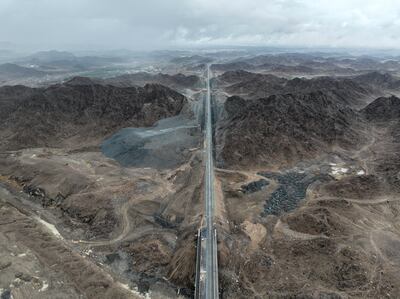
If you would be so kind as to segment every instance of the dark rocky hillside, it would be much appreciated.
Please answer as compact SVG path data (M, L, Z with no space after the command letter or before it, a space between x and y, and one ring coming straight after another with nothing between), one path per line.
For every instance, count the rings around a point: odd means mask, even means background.
M217 154L219 162L228 167L237 167L242 166L247 167L259 165L270 166L275 164L286 165L302 160L311 158L328 151L334 146L345 148L352 148L362 143L364 139L360 135L358 131L361 126L361 119L355 111L343 105L327 94L320 91L307 94L296 94L276 95L255 100L245 100L236 96L228 98L225 104L226 116L219 126L217 133L217 143L222 146Z
M220 71L222 72L240 70L250 70L254 69L254 66L248 63L244 62L230 62L228 63L217 63L212 65L211 67L213 71Z
M280 78L276 76L267 74L255 73L242 70L238 70L234 71L228 71L217 77L217 83L223 85L230 85L242 82L247 82L249 83L253 81L276 83L277 84L284 84L287 80L283 78Z
M134 126L151 126L157 121L163 118L177 115L181 112L186 102L186 97L164 86L156 84L148 84L143 87L132 87L124 88L107 85L101 85L86 81L76 79L67 83L54 85L47 88L29 88L21 86L7 87L0 88L0 149L15 149L28 147L59 146L70 142L80 144L84 144L96 139L102 138L123 127Z
M377 121L381 121L400 120L400 98L394 96L389 97L381 97L375 100L362 110L362 112L368 120Z
M371 70L383 72L399 71L400 66L399 62L395 60L390 60L359 56L348 56L330 57L316 53L312 54L301 53L282 53L280 54L275 54L259 55L251 57L242 57L213 66L213 70L223 71L238 70L242 69L249 70L260 70L290 75L295 74L320 74L318 75L329 74L334 75L345 74L350 75L360 73L370 72Z
M155 74L144 72L137 72L139 73L127 74L123 75L109 78L105 79L82 77L78 76L71 78L68 82L69 85L88 85L95 84L106 85L110 85L118 87L136 87L140 86L142 87L148 84L160 84L176 90L183 90L189 88L195 88L200 86L201 82L200 78L194 75L174 74L175 75L165 74L161 73Z
M306 94L312 92L322 91L335 98L343 104L354 106L358 106L371 96L373 88L366 84L362 84L347 78L319 77L310 79L302 78L287 79L268 74L260 74L243 71L235 71L233 72L226 72L217 78L217 83L225 87L225 89L229 94L241 96L248 99L255 99L277 94L298 93Z
M200 78L194 75L174 74L176 75L162 74L163 73L154 74L143 72L138 73L130 74L119 76L112 78L104 80L105 83L121 87L127 87L135 85L142 86L149 83L155 83L160 84L176 89L180 89L197 87L200 83Z
M384 73L376 71L368 73L361 75L360 75L354 78L354 81L360 83L360 84L369 85L374 87L378 89L381 89L396 90L400 88L400 79L388 73Z

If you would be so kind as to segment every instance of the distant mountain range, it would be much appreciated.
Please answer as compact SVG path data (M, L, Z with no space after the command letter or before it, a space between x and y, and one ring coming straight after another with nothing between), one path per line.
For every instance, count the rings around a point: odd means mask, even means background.
M23 67L16 64L8 63L4 64L0 64L0 82L5 81L17 79L32 77L41 77L46 75L46 73L32 68Z
M174 74L176 75L162 74L163 73L154 74L143 72L137 72L139 73L128 74L105 79L83 77L79 77L79 76L71 78L68 82L69 85L94 85L92 84L110 85L118 87L125 87L144 86L149 83L160 84L178 90L183 90L187 88L195 88L200 87L201 80L198 76L192 75Z
M373 72L355 76L330 77L326 76L319 76L311 78L298 78L290 79L279 77L269 74L254 73L241 70L239 71L228 71L217 77L213 82L220 87L224 87L227 93L233 95L239 95L244 98L253 99L264 97L277 94L302 93L307 93L315 91L323 91L328 93L343 103L355 106L362 106L368 98L372 100L379 95L383 95L387 92L395 91L400 89L400 79L388 73Z
M381 59L374 57L361 56L357 57L332 56L328 57L311 54L296 54L287 53L283 54L271 54L237 58L223 63L217 63L212 66L213 70L220 72L240 70L256 71L269 72L281 75L335 75L357 75L361 72L374 71L390 72L400 70L400 62L396 59Z

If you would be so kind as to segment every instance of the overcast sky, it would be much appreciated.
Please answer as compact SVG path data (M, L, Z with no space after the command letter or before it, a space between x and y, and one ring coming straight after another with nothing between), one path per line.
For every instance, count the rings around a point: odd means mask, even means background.
M400 0L394 0L0 0L0 41L32 47L36 49L107 49L124 48L136 50L178 48L196 46L204 47L219 45L252 45L310 47L322 46L327 47L345 47L400 48Z

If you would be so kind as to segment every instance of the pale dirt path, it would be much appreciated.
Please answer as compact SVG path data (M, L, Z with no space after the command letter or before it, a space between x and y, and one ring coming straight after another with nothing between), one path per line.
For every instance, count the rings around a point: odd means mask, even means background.
M215 171L218 173L239 174L244 176L245 178L245 180L238 182L240 183L235 184L240 187L241 185L248 184L255 181L262 179L266 180L266 178L262 176L257 174L257 172L245 171L235 170L223 169L219 168L215 168Z
M372 247L376 253L377 255L378 256L383 260L387 262L387 258L383 255L381 251L377 245L374 239L374 235L373 237L374 232L372 232L374 231L370 232L369 236L369 240L372 246Z
M373 159L376 151L381 151L383 148L378 148L379 144L384 141L383 136L387 136L387 128L384 129L373 126L369 132L370 138L369 142L353 153L350 157L358 161L363 169L365 170L365 174L367 175L371 173L368 163ZM377 149L374 151L374 147Z
M381 197L374 199L369 200L361 199L357 199L342 197L335 197L324 196L320 197L317 197L314 199L319 200L343 200L361 205L376 205L380 204L385 203L400 201L400 197Z
M364 170L366 175L367 175L370 173L369 168L367 163L368 161L364 155L365 154L367 154L367 158L371 156L367 153L371 151L371 147L376 144L377 139L375 135L375 132L373 132L372 135L371 140L359 150L354 153L351 157L352 158L358 160Z

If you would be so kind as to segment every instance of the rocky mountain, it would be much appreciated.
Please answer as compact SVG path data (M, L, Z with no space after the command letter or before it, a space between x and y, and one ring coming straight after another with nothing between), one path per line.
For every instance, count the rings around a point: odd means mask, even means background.
M0 64L0 82L3 81L7 81L17 79L33 77L41 77L46 75L46 73L36 70L32 68L23 67L16 64L8 63L4 64Z
M272 54L258 55L253 57L247 58L240 58L237 60L256 66L264 64L285 65L289 66L292 65L297 65L303 63L308 63L316 59L322 59L319 57L317 57L311 54L291 53L282 53L280 54Z
M304 75L331 75L335 76L342 75L355 75L373 70L383 72L395 72L400 70L400 64L397 58L389 59L381 59L374 57L362 56L340 55L337 56L333 54L328 55L321 53L281 53L279 54L268 54L252 56L239 57L223 63L213 65L213 70L218 71L245 70L260 71L283 76Z
M387 64L385 60L382 61L382 60L375 57L364 56L360 56L358 57L351 57L343 59L343 58L334 59L330 60L332 61L336 64L341 65L346 67L350 67L357 70L370 71L370 70L389 71L388 67L391 68L395 65L392 63Z
M337 99L344 104L351 105L356 105L360 103L364 99L371 96L372 90L368 86L364 86L350 79L344 78L322 77L317 77L311 79L299 78L295 78L291 80L287 81L284 87L284 92L297 93L297 92L304 93L312 92L317 91L321 91L329 94Z
M371 103L361 111L365 116L368 120L375 121L383 121L400 120L400 98L393 96L389 97L381 97L377 99Z
M110 85L118 87L131 87L144 86L147 84L158 84L163 85L176 90L183 90L189 88L195 88L200 86L201 82L200 77L193 75L185 75L180 73L172 75L168 74L159 73L155 74L144 72L136 72L138 73L128 74L122 75L105 79L76 76L68 80L68 85L88 85L93 84Z
M124 75L111 78L104 80L105 83L121 87L136 86L143 86L149 83L155 83L164 85L174 89L179 89L192 88L198 86L200 83L200 77L193 75L185 75L180 73L172 75L160 73L154 74L143 72L139 72L137 73Z
M213 59L199 55L195 55L189 56L191 55L187 56L184 56L176 57L170 60L171 63L183 65L203 64L211 63L213 60Z
M40 63L47 63L56 61L67 60L73 60L77 57L75 55L69 52L65 51L49 50L51 51L43 51L37 52L23 59L33 62Z
M287 80L273 75L257 73L250 72L243 70L236 70L234 71L228 71L217 77L217 84L224 85L230 85L242 82L247 82L260 81L273 83L280 84L284 84Z
M92 78L79 76L75 76L65 82L67 85L71 86L78 85L76 86L83 85L106 85L105 81L101 79L97 78Z
M82 146L93 141L97 142L109 134L123 127L136 126L150 126L162 118L178 115L186 104L186 97L164 86L157 84L148 84L143 87L119 87L108 85L102 85L87 81L74 79L70 82L54 85L47 88L31 88L20 86L6 87L0 88L0 149L15 149L29 147L57 147L61 145Z
M114 63L122 63L127 61L127 57L105 56L77 56L72 53L64 51L57 51L53 50L51 51L44 51L38 52L26 57L19 59L19 62L25 64L33 64L39 69L43 71L81 71L89 69L100 67L107 66Z
M223 166L232 167L244 167L259 166L286 165L313 157L325 152L329 152L333 146L348 148L356 147L364 141L358 132L361 122L360 117L351 109L339 103L328 94L320 91L306 94L293 94L275 95L254 100L245 100L237 96L229 97L225 103L226 116L221 122L217 130L217 144L221 145L216 157Z
M317 72L312 68L310 66L304 65L289 66L287 65L278 65L264 64L257 67L260 69L264 69L269 70L269 71L274 73L291 74L295 73L298 74L313 74Z
M250 70L254 69L254 66L248 63L239 61L239 62L218 63L213 64L211 67L213 71L217 71L224 72L229 71Z
M376 71L368 73L355 77L353 80L361 84L368 85L372 86L377 89L398 90L400 87L400 78L398 78L388 73L384 73Z
M235 95L239 95L245 98L252 99L266 97L277 94L300 93L307 93L321 91L330 95L344 104L355 106L359 105L366 97L370 97L372 90L368 85L364 85L348 78L320 77L310 78L312 79L301 78L287 79L268 74L262 74L243 71L236 71L234 72L227 72L219 76L216 81L220 85L225 86L225 90L230 94Z

